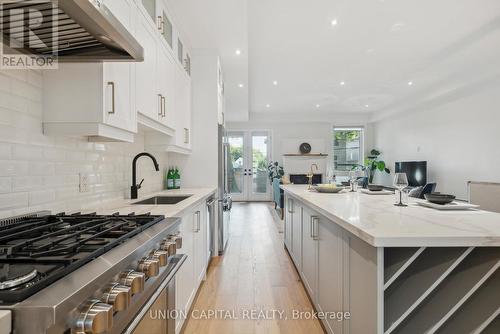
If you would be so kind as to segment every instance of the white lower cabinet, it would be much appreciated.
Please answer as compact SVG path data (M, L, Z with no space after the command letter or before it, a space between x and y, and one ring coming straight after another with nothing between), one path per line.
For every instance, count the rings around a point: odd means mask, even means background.
M318 311L327 312L338 312L343 310L343 256L344 240L342 228L320 216L316 229L318 266L317 271L317 280L316 307ZM343 334L343 322L336 319L331 319L327 317L324 323L330 333Z
M317 282L318 260L318 243L315 234L316 230L315 226L318 222L318 217L313 215L313 214L308 208L303 208L302 233L302 263L301 274L304 285L314 303L316 303L317 293Z
M285 217L285 244L293 261L299 272L302 267L302 216L303 214L302 207L299 202L294 199L295 198L287 197L285 199L286 212Z
M292 201L293 199L287 196L286 198L285 196L285 211L284 232L284 243L290 254L292 253L292 218L293 220L292 211Z
M322 312L336 312L349 311L349 305L343 301L348 295L345 288L350 275L344 275L345 269L345 261L344 257L347 251L346 232L336 224L326 219L298 201L290 198L293 207L295 212L299 211L303 214L288 213L287 217L293 227L291 239L293 244L291 254L295 254L300 246L301 261L300 265L296 264L304 285L317 311ZM323 322L328 332L338 334L347 333L344 329L346 322L326 317Z
M187 255L187 259L176 275L176 309L180 312L189 312L192 304L202 280L204 279L208 264L208 221L206 211L206 206L204 203L196 206L182 217L182 221L180 230L183 240L183 246L178 252ZM183 316L176 318L176 333L180 332L185 320Z
M292 250L293 258L298 269L300 270L302 267L302 217L303 214L302 207L299 202L293 200L292 213Z

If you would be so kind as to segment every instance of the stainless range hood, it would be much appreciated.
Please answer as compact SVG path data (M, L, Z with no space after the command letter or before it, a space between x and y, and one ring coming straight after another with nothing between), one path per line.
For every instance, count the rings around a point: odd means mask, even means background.
M11 45L16 45L16 49L23 53L48 56L56 55L59 62L91 62L114 61L144 61L144 52L142 47L137 41L102 2L102 0L51 0L46 2L40 1L1 1L2 5L2 32L4 44ZM33 12L38 15L37 20L42 23L27 31L23 28L26 15L11 15L17 11L25 13ZM53 31L57 31L55 40Z

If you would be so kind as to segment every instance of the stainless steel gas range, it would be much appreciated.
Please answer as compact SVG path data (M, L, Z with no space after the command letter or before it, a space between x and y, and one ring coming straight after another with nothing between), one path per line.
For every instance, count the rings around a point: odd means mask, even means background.
M12 314L12 333L19 334L57 333L74 334L108 333L161 334L175 332L175 319L152 316L158 314L166 314L175 308L175 275L186 259L186 255L176 254L176 250L182 246L182 238L179 234L179 220L150 215L128 215L64 214L52 215L40 213L0 221L0 310L6 310Z

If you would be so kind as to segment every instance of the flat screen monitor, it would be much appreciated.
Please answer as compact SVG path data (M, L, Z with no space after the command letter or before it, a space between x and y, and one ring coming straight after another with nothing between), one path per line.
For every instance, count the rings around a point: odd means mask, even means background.
M411 161L407 162L395 162L395 173L406 173L408 178L409 186L416 187L420 186L424 186L427 182L427 161Z

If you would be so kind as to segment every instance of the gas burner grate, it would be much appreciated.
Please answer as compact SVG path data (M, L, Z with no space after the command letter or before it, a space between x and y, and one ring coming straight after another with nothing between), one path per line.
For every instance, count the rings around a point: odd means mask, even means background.
M0 266L27 263L36 267L40 266L52 269L48 274L39 270L36 283L30 282L19 289L11 291L0 291L0 301L19 301L7 293L26 295L26 291L37 291L136 235L155 224L164 220L164 216L158 216L147 214L137 215L133 213L126 215L115 214L111 215L83 214L79 213L68 215L64 213L43 216L29 215L10 220L8 224L0 226Z

